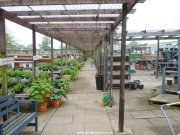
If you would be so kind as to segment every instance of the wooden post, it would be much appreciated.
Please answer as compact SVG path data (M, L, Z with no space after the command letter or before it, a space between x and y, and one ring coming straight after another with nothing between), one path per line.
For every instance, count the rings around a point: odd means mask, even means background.
M6 55L6 41L5 26L5 22L4 11L2 10L0 10L0 58L4 58L8 57ZM4 96L8 95L7 82L7 65L4 65L0 67L2 75L2 92L3 96Z
M61 58L63 61L63 42L61 42ZM63 75L63 65L61 63L61 79Z
M112 107L112 95L113 81L113 31L111 31L110 34L110 79L109 94L109 106Z
M107 43L103 42L103 50L104 48L103 57L103 87L105 92L106 90L106 79L107 81L106 74L106 69L107 71L106 64L106 50L107 52L106 44Z
M178 73L178 74L177 78L178 76L177 80L178 78L177 82L178 80L177 87L177 91L180 91L180 63L179 65L180 61L180 39L178 39L178 71L177 69Z
M68 61L67 52L67 43L65 44L66 48L66 67L67 65L67 59Z
M54 59L53 54L54 56L53 49L53 38L51 36L51 83L53 83L53 65L54 61L53 63Z
M121 68L120 83L119 101L119 119L118 128L120 132L123 132L124 130L124 103L125 105L124 101L125 103L124 98L124 92L125 76L125 63L126 47L126 21L127 17L126 19L127 9L127 4L123 4L122 11L123 20L122 21L122 34L121 38L122 36L121 47Z
M166 86L166 67L163 67L162 72L162 94L165 94Z
M102 75L102 43L99 47L100 51L99 53L100 63L100 75Z
M5 34L6 36L5 31L5 22L4 11L2 10L0 10L0 58L4 58L8 57L6 55L6 38ZM2 95L4 96L8 95L7 82L7 65L2 65L4 66L0 66L0 68L2 75L2 84L1 82L2 86ZM6 121L8 117L8 115L4 115L3 117L3 121ZM2 112L4 108L5 109L4 107L2 110Z
M158 78L159 68L159 45L160 41L159 43L159 37L157 37L157 59L156 66L157 64L156 71L156 78Z
M36 36L35 25L33 25L32 28L32 38L33 44L32 42L33 53L33 57L36 56ZM32 70L33 76L33 80L35 80L35 73L36 61L33 60Z

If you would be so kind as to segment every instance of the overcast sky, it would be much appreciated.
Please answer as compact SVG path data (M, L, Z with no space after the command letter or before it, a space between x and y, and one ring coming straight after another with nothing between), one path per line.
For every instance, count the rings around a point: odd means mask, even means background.
M146 30L153 30L172 29L180 29L180 7L179 9L180 4L180 0L146 0L146 2L142 4L138 4L135 6L136 12L132 15L128 15L129 19L128 20L127 28L129 31L133 30L131 31L139 30L137 31ZM31 30L27 29L23 27L13 23L9 21L6 21L6 25L8 29L14 36L17 41L21 44L31 44L32 42L32 34ZM43 35L39 34L37 34L37 44L41 42L41 39ZM60 43L56 41L54 43L56 48L58 47Z

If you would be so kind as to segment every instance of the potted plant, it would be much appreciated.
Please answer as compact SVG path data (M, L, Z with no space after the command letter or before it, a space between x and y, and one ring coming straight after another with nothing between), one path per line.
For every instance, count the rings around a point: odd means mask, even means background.
M49 77L48 73L44 71L40 71L37 76L37 79L43 80L47 80Z
M19 94L23 92L23 90L25 87L25 83L19 83L10 88L10 91L13 93Z
M66 77L64 75L61 79L57 79L53 81L53 84L55 88L67 90L67 89L71 88L71 82L69 78L70 77Z
M50 98L52 101L52 106L55 107L59 107L61 105L62 101L61 99L62 97L67 99L67 95L65 91L63 89L59 89L53 88Z
M71 80L73 80L77 79L78 73L77 69L75 67L73 68L65 68L63 74L66 75L71 75Z
M45 95L51 91L52 90L52 86L50 85L51 84L46 81L48 80L37 80L33 82L31 87L27 90L27 95L28 95L30 99L34 100L38 100L39 104L39 106L38 107L40 112L42 112L46 111L47 107L47 103L45 101Z

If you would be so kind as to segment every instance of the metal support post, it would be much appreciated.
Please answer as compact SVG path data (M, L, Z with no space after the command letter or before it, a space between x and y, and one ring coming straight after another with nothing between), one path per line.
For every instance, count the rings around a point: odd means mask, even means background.
M54 56L53 51L53 38L51 36L51 83L53 83L53 65L54 61L53 63L54 59L53 54Z
M166 84L166 67L163 67L162 74L162 94L165 94Z
M65 44L66 48L66 66L67 68L67 63L68 59L67 54L67 43Z
M104 76L103 81L103 86L105 92L106 90L106 50L107 52L106 48L106 44L104 42L103 44L104 51L103 54L103 78Z
M124 92L125 76L125 63L126 47L126 26L127 20L126 16L127 12L127 5L126 3L122 5L122 18L123 16L122 25L122 30L121 34L122 32L121 38L122 36L121 47L121 69L120 84L119 100L119 119L118 128L120 132L123 132L124 130L124 103L125 105L124 96Z
M112 107L112 95L113 81L113 33L111 30L110 35L110 81L109 94L109 106Z
M178 77L177 78L178 82L177 87L177 91L180 91L180 39L178 39Z
M128 49L129 59L128 60L129 66L128 71L129 75L128 79L131 80L131 49Z
M64 56L63 55L63 43L61 41L61 57L62 61ZM61 62L61 78L63 74L63 64Z
M32 30L32 36L33 40L32 38L33 42L32 44L33 52L33 57L36 56L36 36L35 25L33 25ZM35 80L36 74L36 69L35 71L36 67L36 61L33 60L32 70L33 76L33 80Z
M156 71L156 78L158 78L159 70L159 43L160 45L159 37L157 37L157 59L156 66L157 64Z

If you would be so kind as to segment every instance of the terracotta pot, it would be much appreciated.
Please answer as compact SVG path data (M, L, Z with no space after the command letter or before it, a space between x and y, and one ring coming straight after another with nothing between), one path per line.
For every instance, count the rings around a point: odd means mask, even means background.
M61 99L56 99L58 100L53 99L55 100L52 100L52 106L55 107L59 107L60 106L62 102Z
M139 89L143 89L144 87L144 85L142 84L140 84L138 85Z
M72 82L73 81L77 79L75 77L71 77Z
M38 104L38 108L39 112L45 112L47 109L47 103L43 102L39 102Z
M167 80L167 85L172 85L172 80Z
M45 100L46 104L47 102L47 106L48 108L51 104L51 100L50 97L46 97Z

